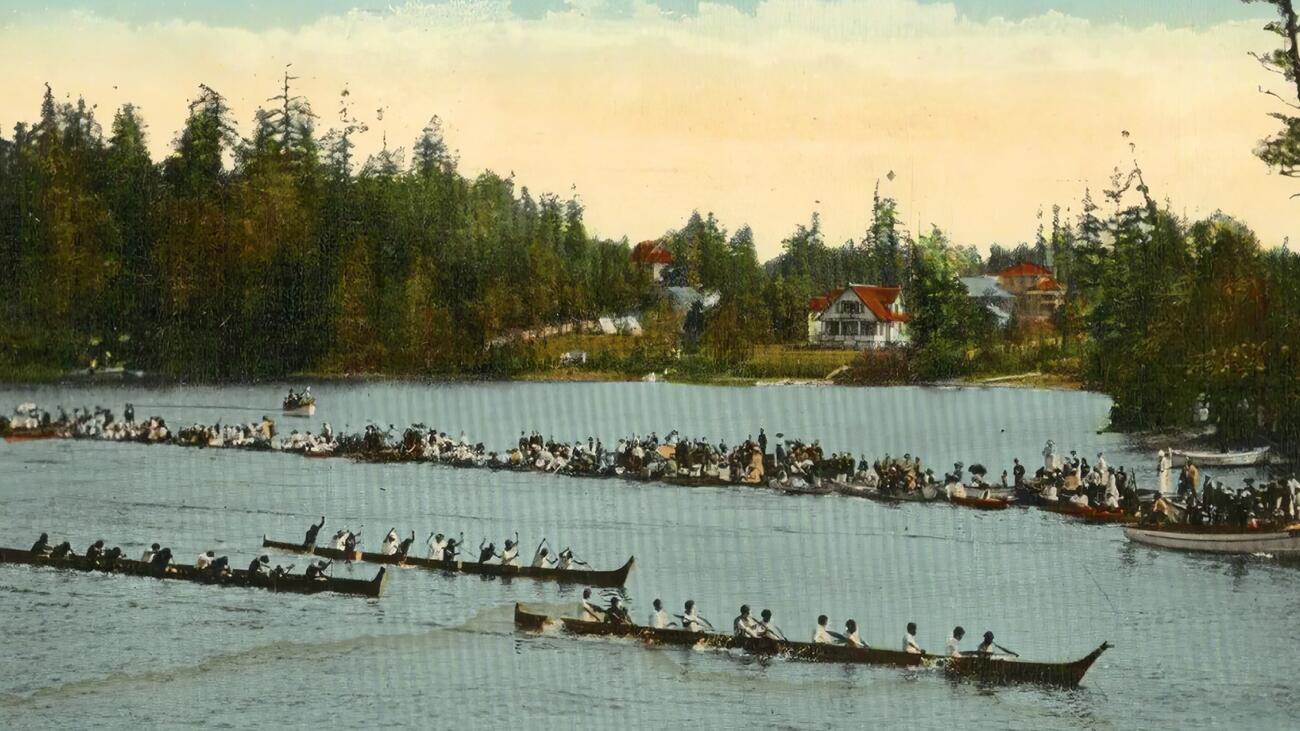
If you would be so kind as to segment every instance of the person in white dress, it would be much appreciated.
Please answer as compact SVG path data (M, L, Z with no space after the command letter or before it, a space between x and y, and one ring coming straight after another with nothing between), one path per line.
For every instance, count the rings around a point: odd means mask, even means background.
M1161 493L1169 493L1169 488L1170 472L1172 465L1172 461L1168 452L1162 449L1158 451L1158 461L1159 489Z

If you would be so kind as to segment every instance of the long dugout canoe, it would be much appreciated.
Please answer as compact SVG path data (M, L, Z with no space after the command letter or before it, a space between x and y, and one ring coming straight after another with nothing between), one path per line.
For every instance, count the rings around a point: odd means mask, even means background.
M1283 529L1246 531L1242 532L1236 529L1215 528L1194 530L1187 526L1164 528L1147 528L1129 527L1125 529L1125 536L1131 541L1162 548L1195 552L1240 555L1264 553L1287 558L1300 558L1300 523Z
M1020 682L1062 686L1077 686L1098 657L1112 645L1104 643L1088 655L1076 661L1064 663L1047 663L1029 662L997 656L968 656L949 658L873 648L857 648L840 645L753 638L742 638L716 633L693 632L681 629L658 629L634 624L611 624L567 618L555 618L529 612L516 602L514 620L518 629L541 632L549 624L557 623L571 634L637 638L649 644L743 650L754 655L777 656L801 661L846 664L863 664L902 667L940 666L951 675L1000 683Z
M286 575L275 578L268 575L251 577L243 570L234 570L230 576L219 577L190 565L172 564L159 574L149 563L122 558L114 559L90 559L83 556L71 556L55 559L43 554L34 556L29 550L0 548L0 564L22 564L66 570L119 574L168 580L179 580L228 587L252 588L284 593L311 594L327 592L375 598L381 597L387 586L388 574L385 568L380 568L375 578L370 580L337 578L309 579L301 575Z
M512 578L516 577L555 582L614 588L623 587L636 559L631 556L622 567L609 571L520 566L512 566L465 561L447 561L416 557L355 551L350 554L345 550L272 540L264 536L263 547L294 553L310 554L335 560L355 561L398 566L413 566L431 570Z

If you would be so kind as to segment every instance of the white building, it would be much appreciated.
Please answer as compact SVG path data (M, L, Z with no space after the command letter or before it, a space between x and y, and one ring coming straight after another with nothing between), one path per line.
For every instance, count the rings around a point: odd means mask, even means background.
M905 325L910 318L902 309L899 300L900 288L855 284L851 284L844 288L832 290L811 300L809 304L809 342L814 345L860 349L885 347L905 344L907 340Z

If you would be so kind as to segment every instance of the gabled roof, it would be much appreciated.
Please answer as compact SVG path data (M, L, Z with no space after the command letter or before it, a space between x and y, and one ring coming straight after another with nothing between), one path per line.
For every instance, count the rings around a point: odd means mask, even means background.
M663 246L662 240L647 240L636 245L631 252L631 259L634 263L643 264L671 264L673 260L671 253Z
M809 304L810 309L820 314L824 312L848 290L852 291L877 320L883 322L907 322L911 319L909 315L892 311L890 307L899 297L902 288L868 285L851 284L846 288L834 289L821 296L812 298ZM824 301L821 308L815 307Z
M1021 262L998 273L997 277L1021 277L1028 276L1051 277L1053 273L1049 269L1030 262Z

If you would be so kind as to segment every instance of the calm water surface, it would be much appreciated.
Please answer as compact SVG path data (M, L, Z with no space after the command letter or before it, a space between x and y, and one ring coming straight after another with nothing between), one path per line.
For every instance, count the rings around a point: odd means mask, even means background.
M0 528L6 545L25 547L44 529L79 550L100 537L135 554L157 539L186 561L209 547L245 563L258 553L262 533L294 540L323 512L327 535L341 525L360 527L372 548L386 529L465 532L468 543L520 533L527 554L544 534L604 569L639 558L626 590L640 621L656 596L675 609L690 597L721 627L743 602L772 609L788 635L805 638L819 613L858 620L869 643L896 647L909 620L918 622L923 646L939 651L952 625L963 624L972 638L991 628L1001 643L1032 659L1072 660L1106 640L1115 643L1075 691L957 685L934 673L765 661L721 652L641 648L629 642L515 634L510 613L516 600L554 611L573 609L578 588L400 570L379 603L339 596L284 596L140 579L1 567L0 728L276 727L515 728L1028 728L1296 728L1300 711L1298 571L1263 560L1208 559L1130 546L1115 526L1087 526L1029 509L986 513L934 505L888 506L842 497L802 498L733 489L699 489L413 465L366 465L269 454L55 441L0 446ZM1139 481L1151 485L1151 456L1129 452L1121 436L1099 433L1109 401L1093 394L984 389L715 388L661 384L426 384L318 384L321 408L314 420L279 419L282 429L422 423L501 447L529 428L572 439L672 429L734 443L759 429L819 439L828 450L920 455L937 470L958 460L1007 467L1015 455L1035 466L1045 439L1139 469ZM136 403L137 415L162 414L172 423L251 420L278 411L280 386L165 388L4 387L0 408L31 398L46 406ZM374 566L339 566L337 575L373 576Z

